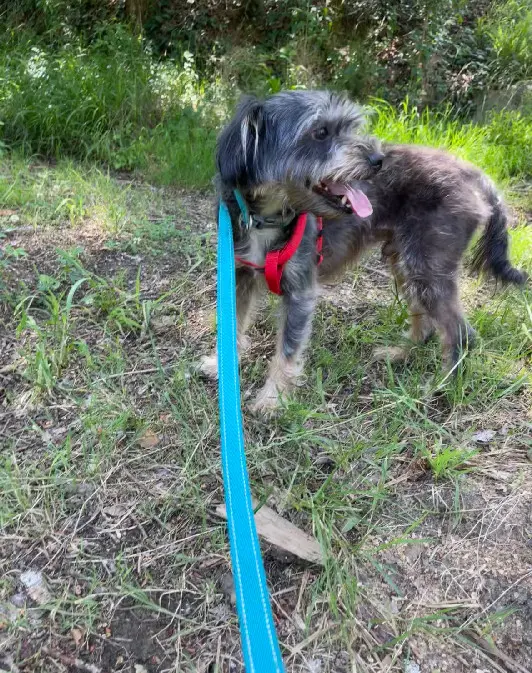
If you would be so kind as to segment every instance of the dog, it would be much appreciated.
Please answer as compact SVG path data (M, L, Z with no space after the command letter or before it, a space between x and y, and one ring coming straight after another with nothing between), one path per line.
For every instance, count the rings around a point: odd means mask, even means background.
M308 215L300 244L282 270L279 286L282 297L282 309L275 355L270 364L267 379L252 405L253 412L268 412L277 406L280 398L295 386L303 366L303 354L309 337L317 293L318 279L331 279L347 266L355 263L367 247L379 245L407 299L412 319L411 341L425 341L436 328L442 334L444 357L451 368L457 364L461 347L473 339L474 332L465 319L458 298L457 277L460 261L478 224L487 226L474 255L475 268L486 269L502 280L518 284L524 283L524 275L509 265L506 220L503 204L489 180L477 169L442 152L418 147L396 146L382 147L379 140L364 134L365 111L346 98L326 91L287 91L263 99L245 98L217 141L218 195L226 204L231 218L236 258L237 326L239 353L249 346L245 333L250 324L264 275L265 259L271 251L280 251L293 237L302 212ZM217 377L217 353L203 358L200 369L206 376ZM316 244L321 234L320 256Z
M372 180L352 184L365 193L372 206L372 215L365 220L356 216L327 224L325 228L323 275L356 261L366 248L381 244L383 258L389 266L397 287L408 303L410 318L409 345L427 341L437 331L441 334L444 368L455 371L463 348L474 344L475 332L466 319L459 299L458 278L460 263L478 226L485 228L473 251L471 265L473 272L490 274L505 284L524 285L528 276L513 267L508 258L507 212L503 200L490 179L477 168L444 151L420 146L383 145L384 156L382 170ZM405 359L409 346L378 349L374 353L375 358Z
M263 265L267 251L280 248L289 240L299 214L308 213L304 234L296 252L284 268L281 281L282 307L276 351L269 368L268 378L252 406L253 411L264 411L276 407L280 394L286 393L295 385L302 369L304 348L309 338L317 291L316 241L318 232L318 216L329 222L352 212L354 206L364 217L369 205L363 192L348 185L351 180L368 180L380 170L383 158L378 140L364 135L364 111L346 98L326 91L288 91L260 100L248 97L241 102L234 117L221 132L217 146L218 195L226 204L231 217L236 259L237 325L239 352L243 352L248 344L244 334L252 318L263 274L253 267ZM209 377L217 377L217 357L215 353L204 358L201 364L201 371ZM239 190L250 216L251 226L243 226L241 210L235 196L235 189Z

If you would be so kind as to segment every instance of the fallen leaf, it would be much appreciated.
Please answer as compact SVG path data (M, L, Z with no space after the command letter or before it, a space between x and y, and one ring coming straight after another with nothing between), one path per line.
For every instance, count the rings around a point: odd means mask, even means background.
M0 210L0 217L5 217L18 214L17 213L17 211L8 209L2 209L4 210Z
M481 443L488 443L496 436L496 430L486 429L480 431L476 433L472 436L472 440Z
M77 628L72 628L70 633L75 643L76 647L79 647L82 641L83 637L83 633L81 629Z
M142 448L153 448L159 443L160 439L158 435L151 429L147 429L146 431L139 440L139 443Z
M110 517L120 517L125 515L128 511L128 506L121 504L111 505L103 508L103 513Z
M52 597L41 572L39 571L28 570L22 573L20 577L20 580L25 587L29 597L38 604L42 605L51 601Z

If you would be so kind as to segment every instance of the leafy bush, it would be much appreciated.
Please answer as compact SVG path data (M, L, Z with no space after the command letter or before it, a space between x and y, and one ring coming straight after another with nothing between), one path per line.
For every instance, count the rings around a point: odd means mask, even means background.
M378 97L398 107L404 99L409 103L395 110L379 102L373 128L382 138L443 145L482 165L497 179L531 175L530 120L514 112L496 115L483 127L460 123L448 105L462 116L472 110L480 91L504 81L508 84L530 74L530 48L531 10L524 0L505 0L491 9L472 0L356 0L350 3L326 0L310 5L302 0L264 0L242 5L236 1L223 13L221 0L196 0L192 7L184 0L149 3L143 0L127 3L127 7L152 8L144 18L145 33L140 32L138 20L133 29L118 2L102 2L96 16L106 21L88 26L83 13L95 0L16 0L4 15L22 23L22 30L12 28L0 37L0 148L15 147L49 157L70 156L101 161L116 169L138 169L157 181L204 187L211 181L217 129L232 108L239 91L267 94L286 88L325 86L342 89L363 100ZM30 8L41 8L35 18ZM438 112L422 113L429 106Z
M98 156L105 148L110 153L115 149L117 136L127 136L144 123L149 123L156 113L150 93L151 61L139 45L123 30L105 30L88 49L78 42L67 44L57 49L50 49L27 37L24 42L14 39L4 47L0 56L0 67L4 75L0 83L0 114L4 121L3 133L6 141L27 146L31 151L54 156L64 153L80 154L87 157Z
M529 150L532 139L532 120L523 117L517 112L504 112L492 115L488 123L483 125L463 122L454 116L451 107L439 112L426 109L422 112L407 102L396 108L382 101L375 101L374 112L371 122L371 131L385 141L428 145L449 150L464 159L470 161L485 170L495 181L504 182L512 178L532 178L532 157Z
M529 0L507 0L501 4L496 4L492 12L482 23L485 31L492 40L494 55L490 65L493 80L508 84L532 78L532 5Z
M26 35L21 39L13 35L0 49L0 116L3 120L0 140L8 145L20 147L31 153L55 157L64 155L104 161L115 168L144 168L151 164L153 154L163 155L170 163L169 148L177 149L173 176L181 176L183 184L205 184L212 173L212 157L206 162L206 154L213 152L214 132L227 109L228 95L217 81L203 82L196 72L191 55L185 53L181 63L156 62L143 41L120 25L99 29L97 38L85 46L80 38L55 48ZM189 159L198 156L198 164Z
M137 33L141 29L154 55L181 62L185 53L193 53L195 69L208 80L221 74L231 84L248 91L271 92L287 86L311 86L326 84L343 88L356 97L380 96L395 104L407 97L418 106L436 105L450 100L469 113L479 95L488 86L503 86L530 76L532 11L529 0L371 0L320 0L311 4L306 0L193 0L162 0L156 3L148 0L131 0L123 4L112 0L16 0L6 4L5 15L11 25L24 26L38 34L38 43L57 47L81 37L86 45L101 41L100 25L133 24Z

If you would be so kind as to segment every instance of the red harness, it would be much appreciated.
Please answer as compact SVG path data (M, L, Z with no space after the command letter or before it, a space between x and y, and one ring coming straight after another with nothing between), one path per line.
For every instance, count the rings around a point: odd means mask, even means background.
M263 271L267 285L270 291L278 295L282 295L281 285L281 281L285 265L293 257L300 245L306 228L307 220L307 213L303 213L299 215L291 237L281 249L269 251L266 255L264 266L260 266L253 263L240 257L235 257L236 261L243 265L248 266L256 270ZM323 225L321 217L316 217L318 229L316 241L317 261L318 266L323 261L322 250L323 238L322 233Z

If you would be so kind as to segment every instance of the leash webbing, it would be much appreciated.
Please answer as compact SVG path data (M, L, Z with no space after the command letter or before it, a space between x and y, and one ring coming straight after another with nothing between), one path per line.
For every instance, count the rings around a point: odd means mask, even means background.
M233 241L230 214L224 202L220 200L218 229L217 266L217 319L219 395L222 465L232 565L235 587L243 653L247 673L284 673L284 668L273 621L266 580L254 518L244 447L237 348L236 293Z

